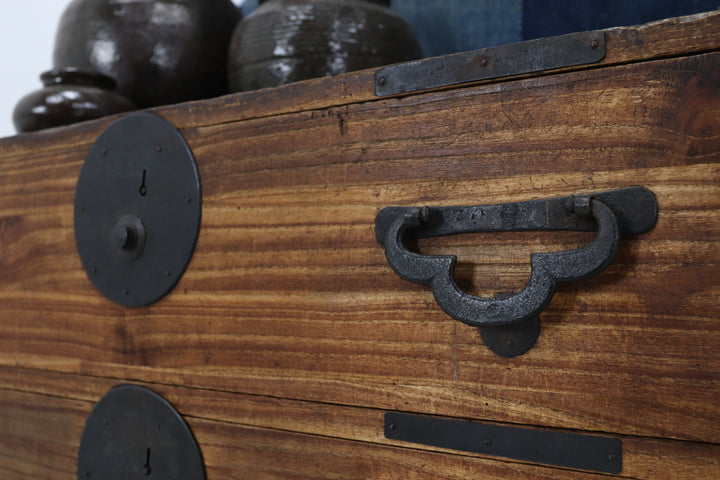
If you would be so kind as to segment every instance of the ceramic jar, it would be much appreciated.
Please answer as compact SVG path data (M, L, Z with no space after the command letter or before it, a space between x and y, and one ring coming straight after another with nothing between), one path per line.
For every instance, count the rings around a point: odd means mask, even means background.
M239 23L233 34L228 62L230 91L243 91L275 86L311 78L335 75L351 71L420 58L422 54L420 46L410 25L388 8L389 0L264 0L255 11Z
M141 108L217 96L227 93L226 59L229 42L234 28L240 17L240 12L230 0L72 0L62 15L56 37L53 61L56 68L71 66L98 71L117 80L118 92L134 101Z
M45 87L23 97L14 108L13 121L16 129L19 133L34 131L102 117L108 115L137 109L131 101L115 92L115 81L111 78L96 72L80 71L72 67L44 72L40 77Z

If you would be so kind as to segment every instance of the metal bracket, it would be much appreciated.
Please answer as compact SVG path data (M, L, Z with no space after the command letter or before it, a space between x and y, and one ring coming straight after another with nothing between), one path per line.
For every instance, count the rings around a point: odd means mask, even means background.
M166 120L148 113L136 113L124 117L111 124L99 137L90 149L78 179L74 205L74 225L77 250L88 277L104 296L121 305L132 307L148 305L164 297L181 278L193 254L200 227L201 209L201 195L198 171L192 152L178 130Z
M582 434L576 434L448 419L436 418L391 412L385 414L384 430L386 438L407 442L549 465L618 475L622 470L622 443L620 439Z
M438 305L453 318L471 326L480 327L486 344L497 354L510 357L524 353L533 345L539 333L536 317L548 305L554 294L557 283L582 280L597 274L609 265L617 252L620 232L637 234L649 230L655 223L657 215L657 202L652 192L642 186L592 194L486 206L454 207L388 207L380 211L376 218L376 237L385 248L386 259L395 272L403 279L431 286ZM409 251L404 245L405 238L420 238L474 232L520 231L518 230L575 230L598 231L597 237L591 244L576 250L531 255L531 277L525 288L518 293L499 295L493 298L476 297L462 292L454 282L455 256L428 256Z
M537 39L495 47L398 64L380 69L375 74L375 96L386 96L407 93L460 84L556 69L598 62L605 57L605 35L603 31L587 31L557 36Z
M179 413L161 396L144 387L129 385L118 385L105 394L95 406L87 420L79 448L77 467L77 480L99 479L106 480L120 480L146 478L161 480L206 480L205 468L199 448L191 431Z

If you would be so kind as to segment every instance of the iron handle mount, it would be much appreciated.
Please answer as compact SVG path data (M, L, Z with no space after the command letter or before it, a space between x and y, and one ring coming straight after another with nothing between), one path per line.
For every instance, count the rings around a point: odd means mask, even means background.
M480 327L485 341L494 352L504 356L515 356L523 353L533 345L539 334L538 315L551 301L558 283L583 280L601 272L612 262L618 250L620 233L639 234L655 226L658 208L654 194L642 186L598 193L496 205L456 207L388 207L381 210L376 217L376 237L385 248L386 258L397 275L406 280L431 286L438 305L451 317L471 326ZM592 243L575 250L531 254L531 278L520 292L489 297L478 297L462 292L453 279L457 258L451 255L424 255L408 250L403 242L410 238L421 238L475 232L523 231L530 230L570 230L599 232Z

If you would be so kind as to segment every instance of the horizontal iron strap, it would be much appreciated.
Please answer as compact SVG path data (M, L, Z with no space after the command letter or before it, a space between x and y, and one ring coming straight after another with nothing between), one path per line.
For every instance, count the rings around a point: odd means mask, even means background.
M385 437L390 439L413 443L549 465L604 473L617 474L622 471L622 441L615 438L504 426L459 420L437 418L393 412L388 412L385 416Z
M530 73L598 62L605 57L605 37L603 31L588 31L552 37L543 38L467 52L426 59L394 65L378 70L375 76L375 96L385 96L412 92L478 81Z

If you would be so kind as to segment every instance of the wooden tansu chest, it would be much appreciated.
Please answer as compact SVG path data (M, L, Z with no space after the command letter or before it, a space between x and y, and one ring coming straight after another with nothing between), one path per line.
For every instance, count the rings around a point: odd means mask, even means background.
M720 13L714 12L645 25L560 37L168 107L0 140L0 477L4 479L73 478L116 478L201 478L216 479L720 479ZM200 453L201 474L184 465L198 452L177 439L185 421ZM134 184L132 194L119 202L114 188ZM162 408L137 399L152 391ZM187 193L177 182L190 174ZM190 160L175 170L176 156Z

